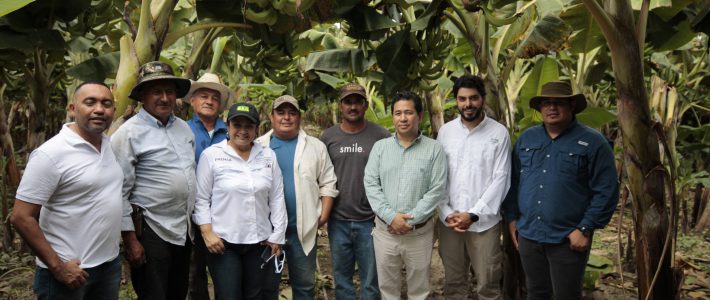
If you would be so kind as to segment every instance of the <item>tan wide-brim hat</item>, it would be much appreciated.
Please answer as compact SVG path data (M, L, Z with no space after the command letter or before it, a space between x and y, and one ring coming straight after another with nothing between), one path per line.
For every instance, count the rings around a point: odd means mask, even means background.
M572 94L572 89L569 83L561 81L554 81L546 83L542 86L541 95L530 98L529 104L530 108L540 111L540 105L542 100L551 98L556 99L568 99L575 103L574 115L586 109L587 104L585 96L582 94Z
M147 83L148 84L153 81L164 80L168 80L174 82L177 88L176 98L183 98L190 88L190 80L174 76L174 73L171 67L166 63L159 61L153 61L145 64L139 68L138 81L129 94L129 98L137 101L141 101L140 97L140 93Z
M193 81L189 90L186 97L189 100L193 93L198 90L203 88L210 89L216 91L220 93L220 105L223 110L227 104L227 102L231 97L231 89L222 83L222 82L218 75L211 73L206 73L197 80L198 81Z

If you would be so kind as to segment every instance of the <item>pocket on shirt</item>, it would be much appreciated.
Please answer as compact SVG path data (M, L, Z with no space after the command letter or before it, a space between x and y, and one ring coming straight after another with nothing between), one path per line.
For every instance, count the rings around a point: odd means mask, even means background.
M413 180L412 184L422 184L428 180L432 173L431 160L425 159L411 159L404 162L404 166L403 167L405 171L405 175Z
M585 152L579 149L569 148L564 148L559 150L557 162L557 166L560 173L576 177L577 178L584 177L586 174L588 158Z
M518 151L518 157L520 161L520 167L523 172L529 171L533 167L534 163L534 158L535 154L541 150L541 145L537 144L528 143L524 143L519 146Z

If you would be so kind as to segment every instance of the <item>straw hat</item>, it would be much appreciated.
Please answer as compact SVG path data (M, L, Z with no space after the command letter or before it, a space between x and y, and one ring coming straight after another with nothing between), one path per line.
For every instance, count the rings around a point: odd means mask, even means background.
M552 81L554 82L549 82L543 85L541 95L532 97L529 102L529 106L534 109L540 111L540 105L542 100L551 98L556 99L569 99L570 101L574 101L575 105L574 115L584 110L587 105L585 96L582 94L572 94L572 89L569 83L561 81Z
M219 77L215 74L211 73L204 73L197 81L193 81L189 90L186 96L187 99L189 99L195 91L204 88L214 90L220 93L220 100L221 108L225 108L226 105L231 96L231 89L223 84Z

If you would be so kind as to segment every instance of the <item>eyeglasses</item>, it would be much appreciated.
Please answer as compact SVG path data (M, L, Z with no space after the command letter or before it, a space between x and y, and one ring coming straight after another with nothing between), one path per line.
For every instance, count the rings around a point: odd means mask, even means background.
M265 269L264 268L269 261L273 259L275 268L275 273L281 273L284 267L285 259L286 259L285 250L281 250L281 255L273 254L266 260L261 264L261 269Z
M542 107L559 106L557 107L564 106L569 106L570 104L570 102L566 100L556 99L545 99L540 102L540 106L542 109Z

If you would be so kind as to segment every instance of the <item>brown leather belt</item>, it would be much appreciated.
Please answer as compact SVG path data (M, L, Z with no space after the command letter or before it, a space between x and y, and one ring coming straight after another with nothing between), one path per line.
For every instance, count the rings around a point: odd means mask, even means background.
M430 222L432 218L430 216L430 218L421 223L413 225L414 230L419 229L425 226ZM376 217L383 223L387 225L387 223L382 219L378 216Z

